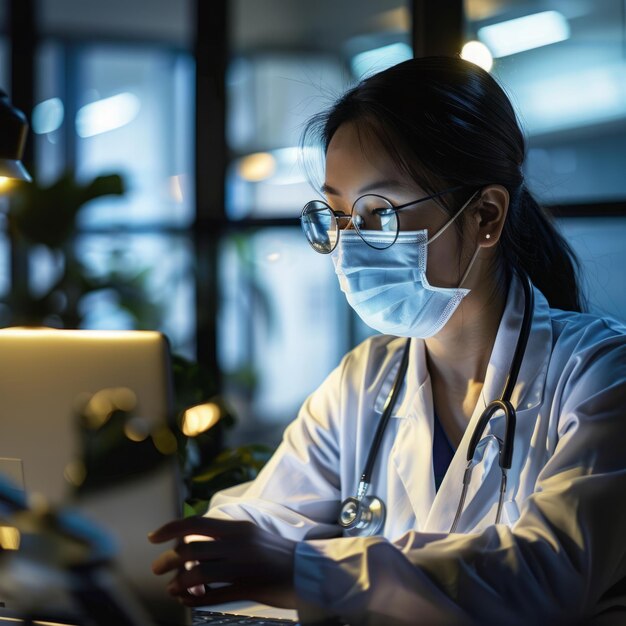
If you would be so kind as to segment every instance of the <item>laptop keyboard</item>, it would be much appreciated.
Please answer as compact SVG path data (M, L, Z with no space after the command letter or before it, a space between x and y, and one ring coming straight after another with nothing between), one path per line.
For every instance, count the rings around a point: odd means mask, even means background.
M199 626L206 624L249 625L258 626L281 626L290 625L294 626L298 623L289 619L258 617L231 614L195 609L193 613L193 626Z

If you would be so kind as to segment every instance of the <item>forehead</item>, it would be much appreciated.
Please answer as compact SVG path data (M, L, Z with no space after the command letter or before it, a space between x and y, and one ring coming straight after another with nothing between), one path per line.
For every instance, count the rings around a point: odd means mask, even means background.
M345 194L352 194L364 187L376 182L385 182L392 185L400 191L415 192L420 190L419 186L409 177L398 171L398 166L378 140L373 132L366 129L357 127L355 123L345 123L338 128L329 143L326 155L326 186Z
M392 160L382 146L371 130L357 126L354 122L341 124L334 134L328 146L326 157L326 174L333 174L340 173L354 164L358 164L358 169L367 171L372 170L382 174L391 174L394 170Z

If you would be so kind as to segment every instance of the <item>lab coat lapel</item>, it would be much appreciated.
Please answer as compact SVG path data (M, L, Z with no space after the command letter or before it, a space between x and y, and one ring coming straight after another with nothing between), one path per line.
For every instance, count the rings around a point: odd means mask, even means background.
M424 529L435 532L449 532L461 497L463 475L467 465L467 452L470 440L479 419L487 404L501 395L519 334L524 308L524 295L520 280L515 276L510 287L506 306L493 348L481 395L459 446L437 494ZM537 414L541 405L549 357L551 352L552 336L548 305L542 294L535 289L535 304L531 332L519 375L511 399L517 415L512 467L509 471L505 502L513 499L524 463L529 451L530 442ZM474 457L479 463L474 469L457 532L477 531L494 523L497 505L501 474L498 458L499 448L493 436L504 439L506 421L502 412L498 412L491 419L484 432Z
M432 461L433 422L433 404L430 380L426 366L425 354L423 340L413 339L411 347L411 351L405 386L406 392L399 413L403 418L399 424L391 452L388 466L389 476L389 502L403 502L408 497L412 511L405 512L394 510L389 512L389 520L393 527L387 534L397 536L410 529L423 527L430 512L435 495L434 479Z

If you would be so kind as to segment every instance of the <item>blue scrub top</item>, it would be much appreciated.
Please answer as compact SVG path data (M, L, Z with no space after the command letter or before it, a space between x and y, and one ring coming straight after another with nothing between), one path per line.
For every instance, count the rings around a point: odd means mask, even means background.
M435 411L434 418L433 456L433 465L435 480L435 484L436 490L438 490L449 466L454 455L455 451L448 438Z

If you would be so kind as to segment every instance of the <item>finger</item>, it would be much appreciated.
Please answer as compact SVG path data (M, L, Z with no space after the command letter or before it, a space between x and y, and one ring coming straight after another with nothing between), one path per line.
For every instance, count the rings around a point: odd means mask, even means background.
M244 592L235 585L230 585L212 589L208 587L203 595L197 596L190 592L184 593L177 597L178 601L186 606L193 607L207 606L247 599Z
M200 565L188 570L180 570L170 583L166 586L167 592L171 595L178 596L185 595L190 588L198 587L201 585L207 585L213 583L231 583L243 573L232 565L220 564L219 567L210 568L205 565Z
M191 607L208 606L242 600L258 602L284 608L295 609L296 605L294 595L288 589L260 584L251 585L247 584L234 583L217 587L207 587L206 592L203 596L197 597L190 591L177 597L178 601L187 606Z
M234 552L234 547L230 542L214 541L198 541L191 543L181 543L172 550L168 550L159 556L152 564L152 571L159 575L185 566L185 563L189 561L209 561L223 559L231 556Z
M195 516L169 522L156 530L148 534L148 539L153 543L159 543L193 534L211 537L233 537L249 531L254 528L253 524L247 521L214 519L200 516Z
M180 570L174 578L167 586L167 591L172 595L184 595L188 589L202 584L223 583L232 583L248 576L249 567L245 564L237 564L221 561L215 562L201 563L188 570Z
M195 596L204 596L206 592L206 586L203 584L189 588L188 590L189 594Z
M151 567L154 574L161 575L175 569L178 569L184 565L184 559L174 550L168 550L160 555L157 559L154 560Z

